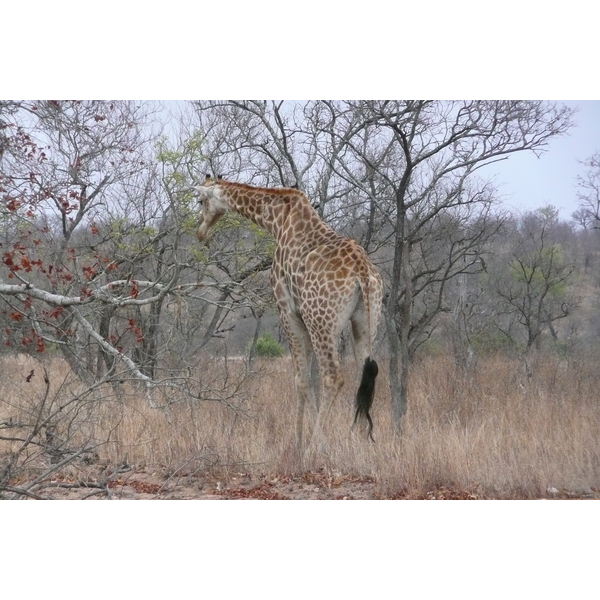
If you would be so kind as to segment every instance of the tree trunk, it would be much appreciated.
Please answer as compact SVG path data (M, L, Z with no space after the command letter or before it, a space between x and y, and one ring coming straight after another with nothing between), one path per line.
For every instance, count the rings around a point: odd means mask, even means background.
M223 291L218 299L218 303L210 323L207 328L201 341L199 347L202 348L210 342L219 322L223 311L223 307L219 304L226 301L230 293L228 290Z
M260 331L263 312L262 310L257 310L259 311L252 310L253 315L256 321L256 325L254 333L252 342L250 347L249 352L246 370L247 374L251 372L253 363L256 353L256 349Z
M412 292L410 283L409 262L409 245L405 235L406 214L402 200L397 203L396 238L393 267L390 290L386 314L386 319L390 344L390 391L392 403L392 420L395 427L399 428L403 417L407 411L409 357L408 352L408 336L410 329L410 307L412 300ZM400 324L398 324L397 313L399 308L400 284L404 282L404 295L400 312Z
M96 365L96 377L98 380L102 378L106 372L111 372L112 368L114 367L115 359L105 351L102 347L98 346ZM101 307L98 333L105 339L108 340L110 336L110 322L116 310L110 306Z
M62 355L78 378L87 385L92 385L95 381L94 375L86 366L85 361L81 361L80 350L66 335L59 334L58 339L64 343L58 344ZM71 311L68 307L66 311L69 315L68 320L64 320L64 329L69 329L73 322Z
M402 272L404 283L404 296L401 309L401 359L400 382L399 395L395 409L394 420L396 424L399 424L402 418L407 412L408 400L408 374L410 358L409 351L409 336L411 325L412 291L412 282L409 263L409 246L406 240L403 244L402 265Z
M150 311L147 320L146 330L144 336L144 356L141 371L146 375L153 379L155 377L158 360L159 345L158 341L160 329L160 319L165 296L150 304Z

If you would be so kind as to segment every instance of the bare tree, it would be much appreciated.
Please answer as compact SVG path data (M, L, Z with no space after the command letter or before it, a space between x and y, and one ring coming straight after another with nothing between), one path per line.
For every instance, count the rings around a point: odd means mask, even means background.
M580 208L573 214L573 218L576 219L585 229L590 225L597 229L600 227L600 152L596 152L583 163L588 169L584 177L578 176L578 184L579 190L577 194L580 203Z
M390 212L394 219L393 253L387 314L388 333L390 341L390 378L394 419L398 424L407 409L408 369L414 318L414 301L419 290L416 279L415 250L432 222L445 213L459 213L470 212L473 223L483 224L495 196L490 184L477 178L476 173L482 166L504 158L510 153L527 150L541 151L550 137L566 132L570 124L571 111L566 108L540 102L477 101L473 102L390 101L366 102L348 103L348 110L361 111L365 127L374 127L382 131L383 137L380 148L389 148L390 158L369 161L371 169L385 184L385 196L391 199ZM443 277L446 281L462 272L476 272L481 264L471 240L486 238L482 230L471 227L471 232L475 237L466 236L449 257ZM368 181L369 173L365 172L360 179Z
M594 271L596 267L596 261L598 246L600 242L600 153L596 152L583 163L588 169L584 177L579 176L577 196L580 202L578 210L572 213L572 217L576 224L583 230L581 234L581 244L584 255L584 267L586 271Z
M3 138L7 138L2 155L2 185L0 297L6 339L4 349L42 353L49 348L60 350L74 372L90 386L99 381L138 378L151 390L160 385L197 397L202 396L202 380L190 376L201 344L197 331L206 325L207 309L226 310L236 289L228 280L228 297L219 303L221 284L215 276L216 269L191 236L195 223L195 209L190 188L202 150L202 137L195 131L182 136L162 136L152 120L158 108L152 104L119 101L93 102L25 102L2 106ZM264 257L236 252L225 268L238 260L243 276L237 278L239 287L255 272L250 265L261 264ZM220 246L220 253L227 254L227 244Z
M494 291L514 314L525 336L525 353L541 348L542 333L547 329L554 340L559 340L554 326L555 322L568 316L577 304L577 300L569 289L569 284L575 271L575 266L566 244L559 242L560 226L558 219L558 212L552 205L524 214L513 231L508 232L504 252L498 254L495 262L500 263L495 266Z
M146 107L129 102L112 102L48 101L21 103L17 121L12 126L20 133L17 148L7 160L3 160L3 172L7 173L4 193L5 207L12 213L13 223L5 231L3 262L8 271L8 279L14 279L21 290L13 296L23 301L23 309L13 312L15 320L18 314L33 325L31 338L41 350L48 342L57 344L73 369L83 377L87 377L71 341L76 337L78 325L72 303L64 303L60 310L49 316L33 302L34 297L25 293L30 285L43 292L68 297L76 295L83 299L93 295L94 287L101 287L119 264L119 260L104 254L99 249L112 233L110 229L101 232L99 224L107 210L115 212L115 201L135 176L145 169L144 152L149 140L143 129L151 113Z

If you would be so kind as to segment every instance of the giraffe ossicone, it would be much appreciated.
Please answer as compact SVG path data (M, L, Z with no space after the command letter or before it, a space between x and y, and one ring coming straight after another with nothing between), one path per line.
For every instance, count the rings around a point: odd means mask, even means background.
M324 420L344 384L338 353L338 340L349 320L352 327L355 357L362 370L362 377L356 396L354 421L364 422L366 434L372 439L373 422L370 415L378 367L373 357L373 347L382 308L383 285L381 277L363 248L352 239L342 236L322 221L303 192L294 188L263 188L211 178L208 174L205 182L194 189L203 206L196 235L201 242L205 240L211 227L230 209L270 232L277 242L271 270L271 281L279 314L288 338L293 361L298 400L296 430L297 445L302 446L306 402L316 403L311 385L310 368L313 351L318 363L322 392L312 436L316 440L320 437Z

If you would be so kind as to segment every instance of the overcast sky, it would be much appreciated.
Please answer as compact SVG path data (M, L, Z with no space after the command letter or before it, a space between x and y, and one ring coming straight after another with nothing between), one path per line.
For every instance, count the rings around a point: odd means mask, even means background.
M584 175L587 169L579 162L588 158L595 152L600 152L600 101L564 101L565 105L579 109L574 118L576 124L567 135L556 138L549 143L547 151L539 159L532 153L518 153L510 156L508 160L493 164L481 171L482 176L493 172L506 207L518 210L531 210L550 204L560 209L560 218L570 220L571 214L579 207L576 193L577 175Z

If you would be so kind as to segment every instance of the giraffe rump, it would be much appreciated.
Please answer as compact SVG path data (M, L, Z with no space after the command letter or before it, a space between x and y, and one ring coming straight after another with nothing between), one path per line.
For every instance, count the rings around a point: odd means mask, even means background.
M369 412L373 402L375 387L375 381L378 374L378 367L377 362L368 356L364 364L361 382L356 395L356 409L354 423L360 418L365 418L368 424L368 435L371 440L375 441L372 435L373 425L372 419Z

